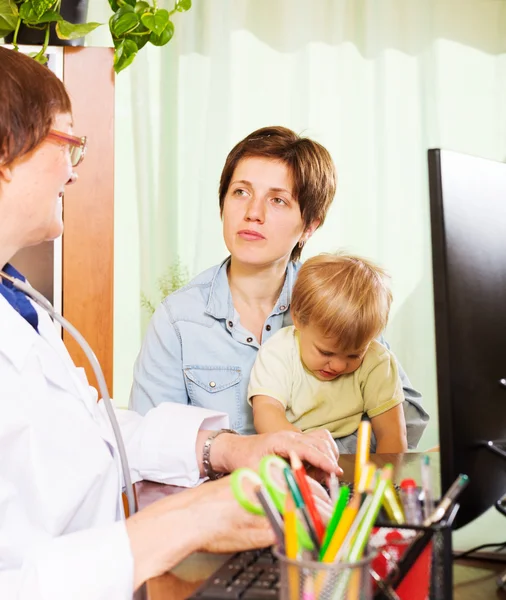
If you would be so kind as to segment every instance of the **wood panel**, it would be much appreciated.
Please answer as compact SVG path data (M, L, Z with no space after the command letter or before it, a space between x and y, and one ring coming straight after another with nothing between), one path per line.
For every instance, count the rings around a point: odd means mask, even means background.
M66 188L63 207L64 222L63 249L63 315L80 330L91 346L101 364L111 395L113 379L113 283L114 267L113 263L114 221L114 96L113 51L109 48L78 48L66 47L64 53L64 82L72 100L74 123L74 133L79 136L86 135L88 139L88 147L85 159L76 169L79 177L77 183ZM84 354L71 337L65 331L64 341L76 365L85 367L90 383L96 386L96 380Z

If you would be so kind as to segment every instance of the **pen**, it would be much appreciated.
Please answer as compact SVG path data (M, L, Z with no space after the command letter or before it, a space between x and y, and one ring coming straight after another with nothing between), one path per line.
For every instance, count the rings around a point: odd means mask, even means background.
M315 530L313 523L311 519L299 488L296 482L290 467L284 467L283 473L289 489L295 503L296 508L299 509L303 517L310 536L314 546L316 554L318 554L321 545Z
M443 497L434 511L424 522L424 526L429 526L434 523L441 521L461 493L469 483L469 477L464 474L460 474Z
M418 497L418 493L416 483L413 479L405 479L400 482L401 496L406 522L407 524L418 525L422 523L421 509Z
M275 507L269 494L262 486L257 486L255 489L255 493L269 521L274 532L281 552L284 552L284 526L280 515L278 511Z
M319 540L323 540L325 529L321 518L316 508L313 496L310 490L308 482L306 478L306 472L296 452L290 451L290 460L294 476L300 490L303 499L313 523Z
M434 508L432 490L431 480L430 465L430 460L428 455L423 455L421 465L421 470L422 486L424 498L424 520L427 520L433 512Z

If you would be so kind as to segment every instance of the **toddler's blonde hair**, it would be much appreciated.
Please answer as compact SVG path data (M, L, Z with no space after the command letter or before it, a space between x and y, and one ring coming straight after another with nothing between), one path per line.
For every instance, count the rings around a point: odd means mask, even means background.
M291 304L292 316L296 324L318 328L324 337L335 338L339 348L345 351L355 351L363 348L383 331L387 323L392 299L388 275L382 268L363 258L344 254L322 254L309 259L302 265L293 289Z

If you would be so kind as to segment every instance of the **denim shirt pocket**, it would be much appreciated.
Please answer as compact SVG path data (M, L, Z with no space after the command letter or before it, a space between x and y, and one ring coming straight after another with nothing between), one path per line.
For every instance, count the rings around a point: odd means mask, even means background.
M211 366L190 365L183 367L187 389L191 404L200 407L224 412L229 415L231 427L236 429L242 425L240 394L240 384L242 377L241 368L237 366Z

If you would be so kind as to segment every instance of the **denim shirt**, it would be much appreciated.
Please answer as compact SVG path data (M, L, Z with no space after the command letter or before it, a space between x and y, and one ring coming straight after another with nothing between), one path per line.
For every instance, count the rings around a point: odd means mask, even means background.
M186 286L168 296L157 309L149 325L141 350L134 367L134 379L130 397L130 407L142 414L162 402L171 401L225 412L229 414L231 427L244 435L255 433L251 408L247 402L247 390L250 373L260 345L254 335L241 325L239 316L233 305L227 274L229 257L224 262L201 273ZM281 328L292 324L289 310L292 290L301 263L289 262L282 290L272 311L265 322L262 334L263 343ZM406 401L404 405L408 429L408 445L415 448L429 418L420 405L421 395L415 392L399 364L399 371L403 384ZM351 451L345 444L338 444L342 451ZM350 439L352 449L357 439Z

